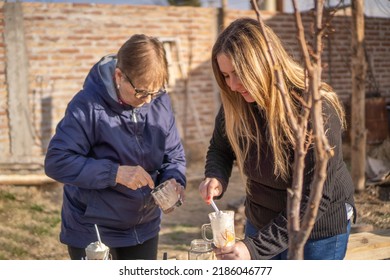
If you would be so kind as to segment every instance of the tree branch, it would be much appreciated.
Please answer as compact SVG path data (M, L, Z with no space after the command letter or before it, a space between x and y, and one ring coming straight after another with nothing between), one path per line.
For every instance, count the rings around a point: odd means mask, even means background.
M314 29L315 36L313 50L309 50L305 38L301 15L298 10L296 0L292 0L294 8L294 12L299 44L304 58L306 73L306 79L307 86L302 96L298 98L295 93L290 93L301 103L301 109L298 116L294 116L289 100L283 76L278 63L275 58L273 49L266 32L256 1L251 0L251 3L256 13L262 32L267 44L268 51L276 80L276 86L281 95L286 112L291 128L295 134L294 153L294 158L291 190L287 189L287 207L288 223L289 245L289 259L303 259L303 248L314 225L322 195L323 187L326 177L327 162L331 155L331 151L324 130L322 113L321 86L321 79L322 69L321 65L322 39L326 28L322 28L323 0L315 1L316 13ZM305 165L304 161L309 147L314 141L315 157L316 158L314 175L311 185L310 196L307 207L302 216L300 213L304 171ZM308 132L308 124L312 123L312 130Z

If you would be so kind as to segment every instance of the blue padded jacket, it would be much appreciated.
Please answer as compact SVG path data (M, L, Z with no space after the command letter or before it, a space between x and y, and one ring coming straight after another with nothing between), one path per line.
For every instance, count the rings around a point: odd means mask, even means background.
M86 79L82 90L75 95L68 105L64 116L57 126L55 134L49 144L45 160L45 171L48 176L64 184L63 204L61 217L62 223L60 237L61 242L74 247L85 248L88 244L97 240L94 224L98 225L103 243L110 247L120 247L136 245L156 236L159 232L161 220L161 211L154 202L150 194L151 190L149 186L144 186L136 190L132 190L115 182L117 172L119 165L140 165L151 174L156 186L167 179L173 178L185 187L185 158L184 151L176 125L168 93L138 108L123 104L118 101L113 82L113 77L116 64L116 56L110 55L101 59L91 70Z

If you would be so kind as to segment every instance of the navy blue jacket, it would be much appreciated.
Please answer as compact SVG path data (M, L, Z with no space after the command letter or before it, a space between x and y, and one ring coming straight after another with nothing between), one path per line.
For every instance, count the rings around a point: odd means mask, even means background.
M148 185L136 190L132 190L115 182L119 165L141 166L151 174L156 186L167 179L174 178L185 187L185 157L168 93L139 108L134 108L128 105L121 105L118 101L113 82L113 76L116 63L116 56L105 56L93 67L86 79L82 90L75 95L68 105L64 117L57 126L55 134L50 142L45 160L45 171L48 176L64 184L64 189L62 213L61 242L74 247L85 248L88 244L97 240L94 224L98 225L103 243L110 247L120 247L136 245L156 236L159 232L161 220L161 211L154 202L150 194L151 190Z

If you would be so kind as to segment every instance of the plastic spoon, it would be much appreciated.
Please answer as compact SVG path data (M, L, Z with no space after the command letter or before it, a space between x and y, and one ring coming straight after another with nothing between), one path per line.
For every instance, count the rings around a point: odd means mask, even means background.
M220 211L216 205L213 199L211 199L211 205L214 209L217 214L219 214Z
M102 243L99 232L97 225L95 223L94 227L95 225L95 228L97 235L98 240L101 245Z

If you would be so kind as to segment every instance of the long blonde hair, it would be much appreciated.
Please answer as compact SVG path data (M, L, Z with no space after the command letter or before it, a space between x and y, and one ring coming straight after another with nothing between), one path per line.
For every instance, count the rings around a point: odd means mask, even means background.
M221 91L221 98L225 114L226 134L235 153L241 173L243 173L243 164L249 153L250 146L254 144L258 146L258 163L259 165L262 144L261 133L256 121L255 107L243 99L241 95L230 90L219 68L217 61L217 55L224 54L230 58L238 77L245 88L253 97L258 108L263 115L267 123L267 134L274 158L274 175L287 180L290 174L290 153L295 141L294 133L288 119L282 97L275 85L276 79L265 39L262 34L258 21L250 18L243 18L234 21L219 35L212 51L212 65L214 74ZM287 93L287 100L290 104L294 115L298 116L302 105L296 97L305 93L305 79L304 68L292 59L285 50L281 42L274 32L267 25L265 28L266 32L284 80L284 86ZM343 110L337 96L327 84L321 83L321 95L334 106L343 126L345 122Z

